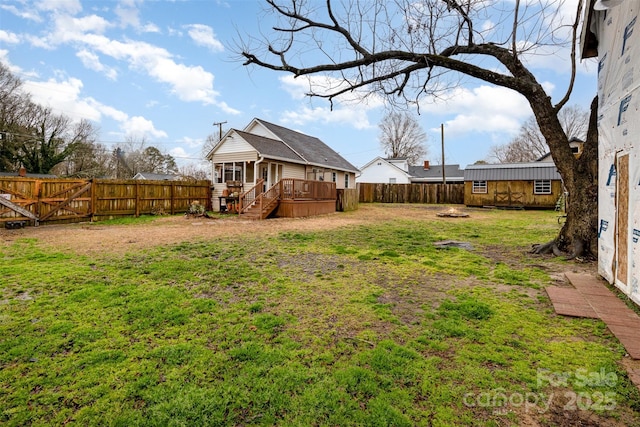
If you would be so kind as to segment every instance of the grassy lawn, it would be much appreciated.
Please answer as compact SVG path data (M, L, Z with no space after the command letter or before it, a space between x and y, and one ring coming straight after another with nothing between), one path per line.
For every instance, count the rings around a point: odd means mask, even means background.
M253 425L401 426L426 425L570 425L640 425L640 394L619 364L626 352L599 320L566 318L555 315L543 288L576 264L526 254L531 244L549 241L558 230L555 212L484 211L481 219L419 220L401 219L316 231L287 231L265 237L253 234L227 239L200 239L123 254L105 253L98 257L53 250L35 238L24 237L0 248L0 424L12 426L77 424L134 426ZM474 249L435 249L433 242L451 239L470 243Z

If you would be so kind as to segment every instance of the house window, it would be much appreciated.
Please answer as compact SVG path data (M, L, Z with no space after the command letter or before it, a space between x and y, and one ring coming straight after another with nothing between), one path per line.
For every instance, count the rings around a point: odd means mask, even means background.
M345 172L345 178L344 183L345 185L344 189L349 188L349 173Z
M552 194L551 185L551 180L535 180L534 183L534 194Z
M473 181L472 188L472 193L479 193L486 194L487 192L487 181Z
M332 182L337 182L337 172L332 172Z
M389 178L389 183L391 184L395 184L396 182L396 178Z
M224 164L224 175L223 182L232 181L242 181L242 168L240 164L231 163L233 164Z

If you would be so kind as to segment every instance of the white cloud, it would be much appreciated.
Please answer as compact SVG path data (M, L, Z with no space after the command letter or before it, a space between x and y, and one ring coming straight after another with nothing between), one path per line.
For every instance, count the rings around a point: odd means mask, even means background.
M23 79L24 77L29 78L36 78L38 74L34 71L25 71L20 67L12 64L8 57L9 51L7 50L0 49L0 60L12 73L16 75L20 75Z
M63 13L76 14L82 11L82 6L79 0L58 0L54 1L48 0L41 0L35 3L36 9L46 11L59 13Z
M181 147L175 147L169 150L169 154L175 158L181 158L188 157L188 153Z
M14 33L8 32L1 29L0 30L0 43L12 44L16 44L20 42L19 36Z
M80 26L73 26L79 21L67 20L71 25L64 30L56 32L58 40L80 43L89 46L96 51L119 60L126 60L131 67L146 73L160 82L168 84L171 88L171 92L183 101L198 101L208 104L216 104L215 99L219 94L213 90L214 76L199 66L189 66L177 63L172 59L172 55L165 49L145 42L129 41L122 42L113 40L98 34L86 34L82 31L76 31ZM58 29L62 23L59 22Z
M31 94L32 99L34 102L43 106L53 108L56 113L65 115L77 121L81 119L86 119L94 121L99 121L100 117L100 112L88 100L80 98L80 93L84 84L78 78L70 78L62 81L51 79L44 82L24 81L24 89Z
M348 84L345 80L322 75L295 77L288 73L287 75L280 77L283 89L288 92L293 99L300 100L309 98L307 94L311 92L319 94L325 94L334 93L348 88ZM345 93L333 99L333 102L342 105L356 105L360 109L375 109L384 106L384 98L375 93L373 94L365 88L360 88Z
M103 73L105 76L111 80L117 80L117 72L114 68L107 67L101 63L99 57L93 53L86 50L81 50L76 53L76 56L80 59L84 66L95 71Z
M182 138L180 142L184 143L187 146L191 148L197 148L202 147L203 143L204 145L204 140L202 139L198 139L187 137L186 136Z
M102 104L96 101L89 97L89 101L93 107L97 109L101 114L114 120L121 123L128 121L128 115L124 112L117 109L113 107Z
M303 107L292 111L286 111L281 114L281 120L286 124L290 124L300 126L309 123L315 123L347 125L360 130L368 129L372 127L367 117L367 113L364 109L348 108L335 109L332 111L327 107L317 107L313 108L307 107Z
M446 121L445 126L449 135L460 136L472 133L501 133L516 134L523 121L532 114L531 108L525 98L516 92L506 88L483 85L472 89L464 88L457 88L451 91L444 101L421 105L421 112L432 115L454 116L454 118Z
M29 8L25 8L24 10L19 10L16 6L12 5L0 5L0 9L4 10L13 14L18 17L28 20L36 22L42 22L43 20L39 15Z
M137 29L140 25L139 16L139 11L136 6L134 2L130 1L128 2L122 2L116 7L114 11L120 20L120 26L125 27L130 26Z
M320 101L328 105L324 107L314 107L302 106L294 111L287 111L282 114L283 121L297 125L313 122L319 122L327 124L343 124L358 129L368 129L373 127L368 119L367 113L384 105L384 99L377 95L369 93L364 90L357 90L340 96L334 99L333 112L326 101ZM316 76L300 78L295 78L291 75L281 76L282 87L294 100L298 100L304 103L308 93L313 90L318 93L325 93L338 90L347 84L342 80L324 76Z
M121 126L121 127L128 136L139 138L149 137L154 138L165 138L168 136L166 132L156 129L152 121L140 116L135 116L127 119Z
M192 24L186 26L189 35L192 39L197 45L203 46L214 52L220 52L224 51L224 47L222 43L217 39L215 34L212 28L206 25L198 24Z
M89 15L81 18L77 18L67 15L63 15L55 17L55 30L49 37L53 43L60 44L66 42L81 41L83 36L87 33L98 34L102 34L113 25L102 17L95 15Z
M148 23L140 27L140 31L146 33L159 33L161 32L158 26L152 23Z
M84 98L80 96L83 85L79 79L71 78L63 81L58 81L51 79L45 82L24 81L25 91L31 93L33 101L41 105L53 108L54 112L63 114L76 121L83 119L100 122L104 116L118 122L120 128L126 136L158 138L167 138L166 131L156 129L152 121L140 116L129 117L128 114L113 107L102 104L91 97Z

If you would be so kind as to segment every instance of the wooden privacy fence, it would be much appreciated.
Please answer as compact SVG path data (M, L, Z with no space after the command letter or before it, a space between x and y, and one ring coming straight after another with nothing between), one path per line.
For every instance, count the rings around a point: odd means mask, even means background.
M30 220L36 224L47 221L70 222L105 219L120 216L138 216L142 214L163 213L172 214L186 212L191 204L196 201L210 209L211 201L210 181L206 180L196 181L159 181L94 179L90 180L74 179L38 179L18 177L0 178L0 222Z
M438 204L464 204L464 184L389 184L367 183L359 183L359 203L415 203Z
M357 210L358 208L358 204L359 194L357 189L337 189L336 207L336 211L343 212Z

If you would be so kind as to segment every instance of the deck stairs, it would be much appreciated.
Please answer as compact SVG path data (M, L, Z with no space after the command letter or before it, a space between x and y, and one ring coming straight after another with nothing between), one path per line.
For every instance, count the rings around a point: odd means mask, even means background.
M263 185L263 180L260 180L256 185L244 193L240 197L240 205L239 216L244 218L260 220L265 219L278 207L280 200L280 189L281 187L279 182L275 184L265 192L259 192Z

